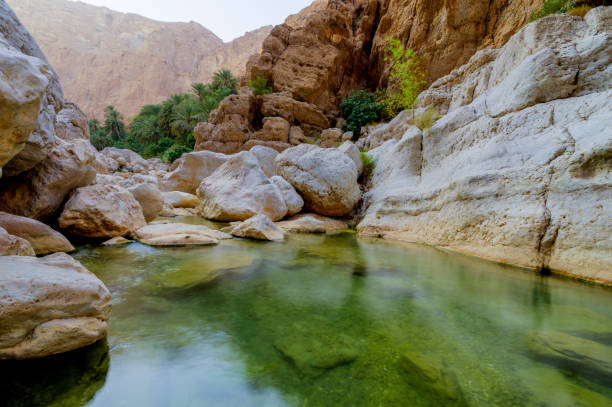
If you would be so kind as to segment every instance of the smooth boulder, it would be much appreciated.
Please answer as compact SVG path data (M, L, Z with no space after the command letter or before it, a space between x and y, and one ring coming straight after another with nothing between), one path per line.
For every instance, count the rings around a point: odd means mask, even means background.
M200 202L197 196L188 193L176 191L172 191L170 192L164 193L164 202L168 205L173 208L196 208Z
M4 228L10 234L19 237L28 241L37 255L43 255L61 252L70 252L75 249L70 242L60 233L54 230L50 227L38 221L28 218L10 214L4 212L0 212L0 227Z
M341 230L345 230L349 228L349 225L343 221L318 215L309 213L307 214L300 214L284 221L277 222L277 226L289 232L302 233L330 233Z
M165 191L178 191L193 194L195 193L202 180L210 175L220 166L228 160L229 156L223 154L210 151L201 151L185 154L174 163L174 169L162 177L159 182L160 188Z
M136 231L135 236L142 243L152 246L192 246L215 245L219 243L219 240L231 238L228 234L214 230L202 225L195 225L179 223L161 223L148 225Z
M304 205L304 201L291 184L290 184L283 178L279 176L274 176L269 179L277 185L283 196L287 207L287 216L292 216L299 213L302 209Z
M37 358L69 351L92 344L105 336L112 303L110 293L101 281L78 262L62 252L41 258L12 256L0 257L0 325L0 359L20 359Z
M236 237L268 241L282 241L285 237L285 232L279 228L265 215L257 215L239 224L232 229L231 234Z
M164 203L164 198L158 188L152 184L145 183L143 184L139 184L133 187L128 188L129 191L139 203L142 207L142 211L146 221L149 222L153 220L162 212Z
M34 250L28 241L19 237L11 235L4 229L0 226L0 256L35 256Z
M256 156L249 152L242 152L233 156L224 164L202 182L197 192L200 200L199 212L204 218L222 221L243 221L259 214L264 214L274 221L282 219L287 213L287 208L284 197L278 187L263 172Z
M130 192L121 187L113 185L94 185L77 189L66 204L58 222L61 228L75 235L92 238L110 238L124 236L145 226L146 222L140 205Z
M359 200L361 195L358 181L358 174L356 166L348 156L336 148L322 148L312 145L305 144L286 150L275 159L276 173L288 181L304 199L306 207L319 214L326 216L345 216L351 212Z

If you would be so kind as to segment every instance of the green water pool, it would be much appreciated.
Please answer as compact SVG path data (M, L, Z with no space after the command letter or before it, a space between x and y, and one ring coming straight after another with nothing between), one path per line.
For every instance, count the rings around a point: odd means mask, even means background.
M136 243L121 247L82 247L74 256L103 280L113 294L114 306L107 339L85 349L36 361L0 362L0 406L314 406L612 406L612 290L504 266L420 246L361 238L349 233L334 235L291 235L286 243L266 243L232 240L215 247L158 249Z

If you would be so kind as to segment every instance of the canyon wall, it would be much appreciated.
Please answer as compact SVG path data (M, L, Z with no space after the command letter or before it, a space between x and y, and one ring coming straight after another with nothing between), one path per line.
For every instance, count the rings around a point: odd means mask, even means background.
M170 23L154 21L134 14L126 14L82 3L63 0L9 0L8 2L39 44L62 79L67 97L77 103L89 117L101 117L105 106L112 104L128 118L138 113L142 105L158 103L172 94L187 92L193 82L207 82L218 69L230 69L236 76L242 76L247 58L260 50L261 44L273 27L264 27L248 33L232 42L225 43L210 31L196 23Z

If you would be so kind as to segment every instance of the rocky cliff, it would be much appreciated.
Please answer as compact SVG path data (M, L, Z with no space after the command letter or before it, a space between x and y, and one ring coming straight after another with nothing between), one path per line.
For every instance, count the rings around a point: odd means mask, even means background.
M509 39L502 48L479 51L463 66L438 80L418 98L421 106L434 108L445 115L425 132L410 124L411 115L407 111L390 123L373 128L364 143L376 149L370 151L376 161L371 190L365 196L366 215L357 228L361 233L391 237L433 245L493 260L541 270L551 270L608 284L612 283L612 58L612 7L598 7L582 18L564 15L554 15L530 24Z
M134 116L144 104L158 103L172 94L188 91L192 82L208 82L214 72L222 68L229 69L237 76L243 75L245 63L249 56L258 52L271 27L263 27L226 44L210 31L196 23L168 23L155 21L133 14L125 14L77 2L62 0L8 0L15 12L34 36L62 79L68 98L74 101L91 117L101 117L105 106L113 104L127 117Z

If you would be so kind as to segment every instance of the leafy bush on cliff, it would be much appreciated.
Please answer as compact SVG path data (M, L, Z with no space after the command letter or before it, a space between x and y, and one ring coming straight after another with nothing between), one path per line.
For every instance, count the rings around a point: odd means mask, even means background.
M359 138L362 127L380 120L382 110L382 106L376 101L376 97L372 94L364 90L352 91L349 96L342 102L341 107L343 117L345 121L343 128L344 131L351 131L354 135L354 140Z
M392 38L387 40L385 61L391 63L391 69L388 87L381 99L384 114L387 118L391 118L395 116L403 110L412 108L418 96L426 84L424 73L421 66L421 59L414 50L405 48L399 39Z
M147 105L132 119L128 129L121 114L112 106L108 106L105 110L103 125L96 119L90 120L91 143L100 150L106 147L113 147L131 149L146 158L155 157L168 160L177 158L186 151L192 151L195 142L193 134L193 130L198 123L206 121L211 111L217 108L219 104L225 97L237 93L238 81L227 69L216 72L210 84L194 83L191 88L192 93L177 94L170 97L158 105Z
M366 152L361 152L361 159L364 167L363 176L366 179L371 175L375 168L375 162L372 156Z
M262 77L258 77L257 79L252 80L248 82L247 86L251 88L253 91L255 95L261 95L274 92L273 91L273 89L268 85L268 81L267 79Z

